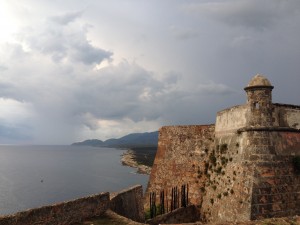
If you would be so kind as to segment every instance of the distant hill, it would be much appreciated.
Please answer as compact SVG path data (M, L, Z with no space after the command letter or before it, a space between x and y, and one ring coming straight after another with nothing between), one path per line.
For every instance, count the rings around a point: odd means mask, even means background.
M83 146L104 147L156 147L158 143L158 131L154 131L156 132L138 133L133 133L125 136L118 139L109 139L105 141L102 141L97 139L87 140L80 142L73 143L72 145Z
M90 139L92 140L87 140L80 142L73 143L72 145L85 146L92 146L94 147L103 146L103 144L104 142L100 140L96 139Z

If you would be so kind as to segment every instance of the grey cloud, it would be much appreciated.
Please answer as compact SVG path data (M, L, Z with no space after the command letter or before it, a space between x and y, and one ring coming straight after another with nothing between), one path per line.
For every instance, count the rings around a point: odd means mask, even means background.
M207 95L215 94L216 95L229 95L235 93L236 91L229 87L223 84L221 84L211 83L213 82L206 84L201 84L197 86L197 89L199 93Z
M0 71L4 71L8 69L6 66L0 65Z
M0 80L0 98L11 96L11 90L15 89L14 88L14 87L11 83L5 82Z
M29 119L20 118L21 124L32 125L35 140L41 143L67 143L76 138L109 138L139 129L143 131L148 128L155 129L167 124L202 124L215 122L215 113L224 108L245 102L245 94L243 88L254 74L261 73L267 76L275 87L274 92L274 102L299 104L299 35L299 1L292 0L280 1L261 0L197 1L191 0L175 2L171 10L168 4L150 3L136 14L135 3L129 3L125 13L132 13L131 23L118 20L118 10L113 3L95 3L95 7L87 9L84 15L73 13L63 15L58 18L49 17L39 21L32 19L31 29L23 30L18 45L10 44L0 48L1 65L9 68L0 72L0 96L30 103L30 108L35 114ZM161 17L148 17L144 10L148 11L159 12ZM195 2L187 7L188 15L177 9L187 3ZM93 32L85 28L85 19L94 25ZM104 60L111 61L101 65L102 69L96 71L94 65ZM137 44L136 38L145 33L147 40ZM65 12L65 6L56 5L58 12ZM99 14L99 9L105 5L107 14ZM75 6L70 8L82 8L83 3L71 3ZM93 43L106 43L110 45L97 46ZM115 57L111 57L113 53L104 49L113 49ZM44 13L47 17L53 10ZM129 59L120 63L121 58ZM170 24L174 24L175 29L170 28ZM27 47L25 52L22 46ZM39 18L40 12L35 18Z
M92 45L87 39L86 34L87 30L79 25L72 25L72 26L67 23L63 26L52 24L47 23L40 26L41 27L36 27L23 31L25 35L20 34L21 40L25 42L29 47L35 51L39 51L43 54L50 55L54 62L59 62L65 59L76 63L80 62L87 65L96 64L103 62L102 61L111 57L113 53L102 49ZM66 18L78 16L79 13L75 13Z
M110 120L120 120L127 118L133 121L138 122L144 120L150 121L161 120L167 121L171 119L177 118L179 122L186 123L185 121L190 121L195 120L202 110L201 103L207 99L219 99L235 93L231 88L225 85L212 83L200 85L191 88L181 87L181 79L179 75L175 73L166 74L165 78L161 80L156 79L151 73L136 65L125 63L122 65L99 72L98 76L92 78L82 83L84 89L78 89L74 98L78 101L76 105L77 114L85 115L86 111L90 113L94 116L86 121L87 126L95 129L90 122L96 122L95 118L100 118ZM190 109L181 114L178 112L183 106ZM202 95L202 101L198 98Z
M71 49L70 54L71 59L76 62L82 62L87 65L95 63L97 64L102 62L103 60L108 59L112 56L112 53L99 48L93 47L90 43L85 40L83 41L74 43L74 44Z
M176 39L181 40L186 40L194 38L197 38L198 37L198 33L195 29L189 28L190 29L186 28L180 28L172 26L170 29L171 29L171 31L175 37Z
M25 59L28 55L24 50L21 44L17 43L9 43L1 44L0 42L0 47L2 51L0 52L1 60L3 60L3 64L5 65L0 65L2 67L2 71L8 69L8 68L11 63L6 61L8 59L14 59L16 62L21 60Z
M72 22L76 20L78 18L82 16L83 12L84 11L79 11L75 12L69 12L62 15L51 17L50 16L50 20L57 23L61 25L67 25L67 24Z
M142 119L142 117L149 118L153 118L153 111L143 114L145 105L150 103L145 103L138 97L143 94L143 91L148 88L151 90L151 96L156 91L163 87L163 84L153 78L150 73L142 69L141 67L124 62L119 65L100 71L93 77L83 80L81 84L86 88L82 89L79 89L75 92L81 114L86 111L86 110L99 118L108 119L121 119L127 117L135 121Z
M26 71L27 75L21 83L13 81L19 78L20 73L23 69L22 65L18 64L10 71L3 89L1 89L1 95L20 100L24 99L32 105L35 113L39 117L27 121L34 129L34 134L42 141L58 141L62 142L64 138L72 138L76 130L84 128L96 132L102 127L98 120L121 121L126 128L128 119L133 125L147 121L157 124L188 124L203 118L205 123L215 117L204 106L206 101L216 102L223 98L224 94L232 94L230 88L222 84L214 83L203 84L199 82L190 86L183 85L183 76L176 72L169 72L157 78L156 74L145 69L137 64L125 61L116 65L111 65L98 71L88 72L81 67L71 62L63 64L53 64L49 65L41 58L41 64ZM35 59L28 57L25 64L35 65ZM46 53L40 57L47 58Z
M228 1L209 2L203 3L195 3L186 5L185 9L191 12L196 13L199 15L206 15L219 21L235 26L239 26L261 30L265 29L288 17L292 17L298 13L300 9L300 2L297 0L289 0L285 1L281 0L277 1L269 0L232 0Z

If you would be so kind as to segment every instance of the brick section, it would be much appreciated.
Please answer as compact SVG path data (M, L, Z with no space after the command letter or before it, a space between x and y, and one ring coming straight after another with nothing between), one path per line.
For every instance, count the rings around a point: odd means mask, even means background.
M89 218L102 215L109 207L109 193L100 193L102 194L94 195L72 201L65 202L53 205L29 210L17 213L13 215L8 216L0 217L0 225L27 225L31 224L38 225L63 225L77 223L81 222L86 219Z
M252 199L251 216L251 220L258 219L274 217L283 217L296 215L300 215L300 175L295 173L291 157L281 157L281 161L258 163L255 169L255 175L254 173L255 181L253 187Z
M165 198L170 202L171 200L171 191L172 187L180 187L185 184L189 184L189 202L196 205L201 205L204 185L206 181L206 165L208 161L209 152L212 150L214 143L214 125L196 126L176 126L162 127L159 131L159 135L158 148L149 181L148 187L145 196L145 209L149 208L149 199L148 197L150 192L156 192L157 200L156 202L159 203L159 191L166 190ZM171 204L166 202L165 205L170 207Z

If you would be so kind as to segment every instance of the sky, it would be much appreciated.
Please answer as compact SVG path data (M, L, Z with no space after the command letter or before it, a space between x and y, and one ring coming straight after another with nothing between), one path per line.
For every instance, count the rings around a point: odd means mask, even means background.
M267 77L274 86L273 93L273 102L300 105L300 0L89 0L0 0L0 144L69 144L73 142L96 138L103 140L120 137L130 133L154 131L165 125L215 124L216 113L222 109L246 103L246 96L243 89L254 75L259 73Z

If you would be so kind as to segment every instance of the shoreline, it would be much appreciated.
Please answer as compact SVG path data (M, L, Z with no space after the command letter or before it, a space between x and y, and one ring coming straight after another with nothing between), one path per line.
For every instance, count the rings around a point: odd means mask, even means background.
M128 149L121 155L121 159L122 165L123 165L138 169L137 170L137 173L141 174L145 174L150 175L151 171L151 167L144 165L138 163L135 159L135 152L133 150L129 149Z

